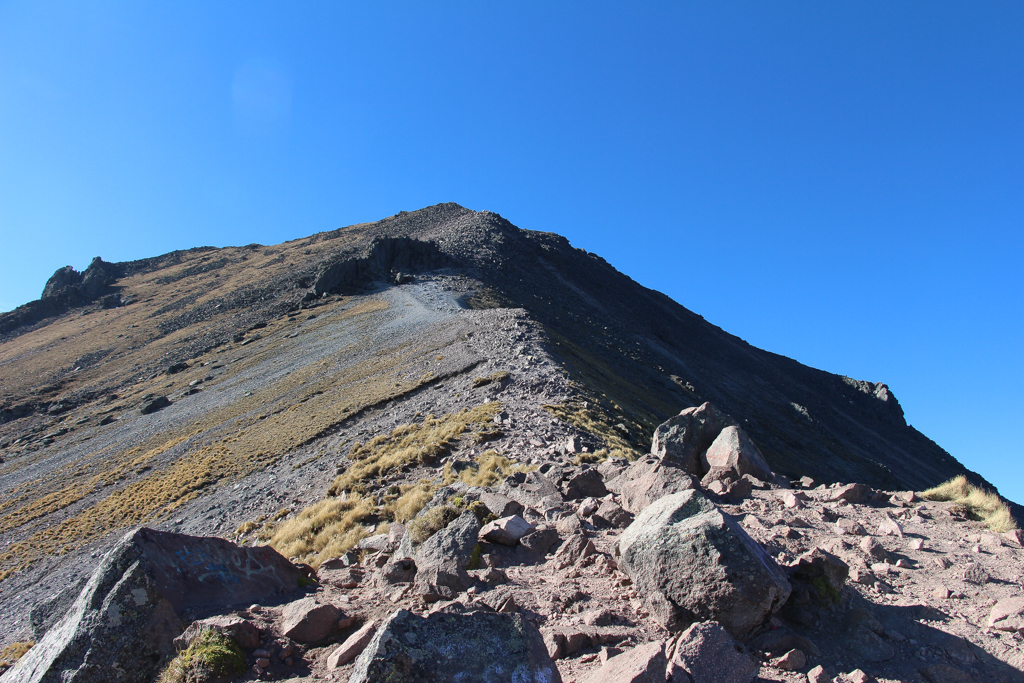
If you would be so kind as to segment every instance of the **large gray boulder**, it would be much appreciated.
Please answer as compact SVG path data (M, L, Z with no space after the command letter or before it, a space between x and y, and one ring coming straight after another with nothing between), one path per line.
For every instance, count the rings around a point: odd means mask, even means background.
M270 547L243 548L219 538L196 537L141 528L130 532L106 555L67 612L17 664L3 676L4 683L149 683L175 651L173 640L185 630L182 615L186 610L193 613L223 611L227 606L272 603L298 590L303 572Z
M738 425L731 417L718 411L711 403L706 402L699 407L685 409L678 415L661 424L656 430L652 442L651 453L660 459L669 461L700 479L704 473L701 458L725 427Z
M429 601L440 599L451 599L473 584L466 570L471 561L474 550L477 544L480 525L474 512L466 512L430 537L419 546L414 557L417 570L414 585L414 591Z
M630 513L637 514L653 502L664 496L695 488L697 484L696 480L686 471L671 461L666 461L651 454L635 461L624 471L607 485L610 490L620 495L620 506Z
M477 612L466 614L438 613L422 618L406 610L398 610L383 623L357 660L348 683L418 683L422 681L472 681L482 683L504 683L508 681L522 681L532 683L561 683L559 673L548 654L540 632L520 615Z
M731 473L735 480L748 474L762 481L771 481L774 476L764 457L740 426L728 426L722 430L701 458L704 472L714 471Z
M733 519L724 515L698 491L690 490L664 497L647 507L623 533L619 541L620 566L629 576L650 607L652 615L670 630L682 630L695 621L716 620L737 638L747 634L759 626L783 605L791 592L790 584L781 568Z

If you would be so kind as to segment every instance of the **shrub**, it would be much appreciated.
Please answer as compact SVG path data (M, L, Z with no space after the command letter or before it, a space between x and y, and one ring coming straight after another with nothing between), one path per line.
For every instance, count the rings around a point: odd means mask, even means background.
M985 522L992 531L1001 533L1016 529L1017 525L1010 512L1009 507L996 493L979 488L969 483L964 475L960 475L922 493L921 496L928 500L953 502L958 506L962 506L971 518Z

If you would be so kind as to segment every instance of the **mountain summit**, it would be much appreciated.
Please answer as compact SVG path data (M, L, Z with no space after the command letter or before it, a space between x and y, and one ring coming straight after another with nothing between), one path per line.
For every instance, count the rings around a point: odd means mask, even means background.
M97 257L83 273L61 267L46 284L41 298L0 316L0 543L1 629L12 633L34 603L91 572L99 554L128 529L142 523L178 533L231 536L273 523L307 507L359 496L377 512L460 472L504 472L574 458L577 464L645 454L659 425L683 410L710 404L734 420L742 438L754 441L772 471L789 479L809 477L820 483L858 482L884 490L922 490L961 474L977 485L989 485L905 421L900 405L886 385L835 375L753 347L555 234L522 230L500 216L447 203L276 245L191 249L133 262L108 263ZM291 554L311 560L326 549L296 547Z

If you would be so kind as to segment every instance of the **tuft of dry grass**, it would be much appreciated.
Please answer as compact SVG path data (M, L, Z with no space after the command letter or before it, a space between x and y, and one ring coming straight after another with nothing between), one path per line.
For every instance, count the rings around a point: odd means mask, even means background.
M0 651L0 666L12 666L35 645L35 641L22 641L9 644Z
M397 426L390 435L378 435L365 445L355 444L349 456L353 464L334 480L329 490L329 495L335 496L345 492L366 492L368 483L392 470L413 464L432 464L438 457L446 452L450 444L471 426L491 421L494 415L502 409L501 402L493 402L439 418L428 416L422 423Z
M381 509L381 515L397 522L404 523L414 518L425 505L430 501L438 487L436 483L424 479L417 484L400 486L396 497L386 496L384 505Z
M581 404L546 405L542 407L556 417L604 440L607 445L607 449L598 449L606 452L605 458L612 457L620 457L632 461L643 455L640 451L623 438L621 434L612 424L612 419L605 411L591 404Z
M964 507L970 517L985 522L992 531L1002 533L1018 528L1017 524L1010 513L1009 506L996 493L979 488L969 483L963 474L921 493L922 497L928 500L953 502Z
M408 533L414 544L420 544L445 527L460 516L464 511L446 504L431 509L413 520L408 526Z
M502 480L516 472L522 472L531 471L534 467L519 464L501 455L494 450L487 450L475 459L475 466L468 467L456 475L452 470L449 463L445 465L443 479L445 486L458 480L470 486L485 487Z
M593 452L585 452L578 454L574 460L575 465L580 465L584 463L595 464L602 462L613 456L606 447Z
M296 557L317 569L322 561L341 555L370 534L361 523L375 516L376 510L368 501L358 496L351 496L346 499L330 498L311 505L275 529L269 544L286 557Z
M502 370L501 371L497 371L488 376L478 377L474 378L471 385L476 388L488 385L492 383L499 383L505 381L510 377L510 372Z
M258 527L257 523L251 521L247 521L243 523L236 529L235 534L237 536L242 536L250 533L256 530Z

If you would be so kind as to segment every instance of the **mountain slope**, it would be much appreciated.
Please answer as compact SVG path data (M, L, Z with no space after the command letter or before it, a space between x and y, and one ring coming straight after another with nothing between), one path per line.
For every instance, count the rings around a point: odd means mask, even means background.
M926 488L960 473L985 483L904 421L898 402L885 386L843 378L750 346L657 292L641 287L599 257L574 248L559 235L521 230L496 214L444 204L269 247L199 248L129 263L109 264L98 259L82 274L63 268L48 282L42 299L0 316L0 601L6 621L21 619L30 605L90 567L90 560L122 529L141 522L193 533L228 535L236 524L298 509L324 497L335 476L354 469L360 445L426 424L429 414L452 429L435 455L380 468L358 487L383 507L391 489L440 477L442 468L468 467L488 447L517 462L551 457L571 435L593 452L643 453L656 426L679 409L710 401L741 421L776 471L826 481L857 481L888 490ZM489 403L500 403L500 429L457 417Z

